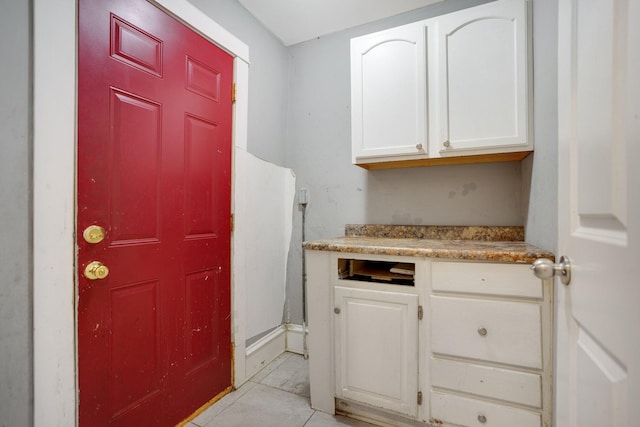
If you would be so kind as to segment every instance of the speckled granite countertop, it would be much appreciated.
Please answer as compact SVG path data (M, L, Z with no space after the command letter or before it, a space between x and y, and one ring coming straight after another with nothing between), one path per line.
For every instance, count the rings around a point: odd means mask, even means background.
M496 227L424 226L355 225L346 225L345 230L345 237L313 241L303 243L304 249L369 254L408 256L518 263L531 263L538 258L545 257L554 260L554 254L524 242L524 231L522 227Z

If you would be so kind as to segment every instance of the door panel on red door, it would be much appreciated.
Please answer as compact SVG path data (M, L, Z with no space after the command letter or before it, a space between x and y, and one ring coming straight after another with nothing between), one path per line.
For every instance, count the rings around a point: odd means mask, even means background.
M109 192L110 196L110 222L112 233L112 244L127 244L157 241L160 211L159 202L162 142L161 137L161 105L112 88L110 127L111 164Z
M220 91L221 76L219 72L213 69L191 57L187 57L187 73L186 80L188 89L198 94L217 102L219 101Z
M229 55L144 0L79 0L78 139L78 201L77 236L88 226L96 224L106 229L106 239L94 244L78 239L78 358L81 425L174 425L231 385L230 280L231 102L233 60ZM92 261L100 261L110 269L104 279L90 280L83 276L84 267Z
M160 392L159 374L162 370L157 356L160 352L158 337L160 333L157 315L158 287L158 281L149 282L132 284L113 289L110 293L110 309L113 314L111 318L111 330L120 332L112 336L111 345L111 381L110 396L113 403L113 408L116 413L124 411L131 406L153 397ZM136 378L135 382L131 382L131 378Z
M111 56L127 64L145 71L157 76L162 77L162 40L158 39L138 28L124 21L117 16L111 15Z
M211 162L216 156L218 149L218 132L216 124L193 116L187 116L185 123L185 200L185 233L187 237L215 237L216 225L219 219L214 214L214 196L219 193L216 188L216 170L210 167Z

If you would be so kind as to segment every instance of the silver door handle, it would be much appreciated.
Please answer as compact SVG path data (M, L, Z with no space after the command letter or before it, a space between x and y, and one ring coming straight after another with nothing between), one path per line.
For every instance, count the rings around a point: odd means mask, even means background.
M533 262L531 269L536 277L543 280L553 279L554 275L560 276L561 283L568 285L571 280L571 264L570 259L566 256L561 256L559 263L555 264L550 260L546 258L540 258Z

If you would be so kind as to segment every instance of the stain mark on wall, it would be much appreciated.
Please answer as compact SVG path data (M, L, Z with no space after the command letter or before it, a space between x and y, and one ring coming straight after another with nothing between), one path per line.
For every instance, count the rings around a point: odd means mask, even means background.
M476 183L474 181L473 183L463 184L463 188L462 195L465 196L469 194L470 192L475 191L476 191L477 187Z

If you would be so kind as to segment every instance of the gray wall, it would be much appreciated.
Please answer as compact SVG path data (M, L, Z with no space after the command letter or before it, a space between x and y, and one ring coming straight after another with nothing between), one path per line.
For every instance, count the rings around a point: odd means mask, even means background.
M451 0L394 17L302 43L290 47L291 61L286 165L296 171L298 188L305 187L310 190L310 202L307 209L306 241L343 235L345 223L358 223L453 225L528 225L532 242L549 249L555 248L556 200L555 155L557 126L555 122L555 90L552 85L555 74L554 3L541 0L535 0L534 12L536 24L534 71L536 106L535 113L536 155L521 163L505 163L430 167L376 171L366 171L351 164L350 143L350 107L349 38L487 2L483 0ZM287 294L291 322L300 323L302 319L301 286L300 212L295 212L294 235L290 254Z
M307 212L307 240L342 235L345 223L527 225L527 241L555 251L557 226L557 129L556 88L557 1L533 0L536 152L520 164L515 163L435 167L368 172L350 164L349 38L485 2L481 0L453 0L286 48L235 0L189 0L250 46L251 59L248 151L275 164L292 168L297 174L298 186L310 189L311 199ZM32 425L32 381L31 174L30 2L3 2L0 18L0 75L0 265L0 426ZM300 209L294 210L294 234L289 262L286 321L300 323L302 319L301 290Z
M487 225L526 225L527 241L550 250L556 249L557 195L556 153L557 149L556 87L557 0L533 0L534 50L534 113L535 153L520 163L505 163L432 167L377 171L367 171L351 164L350 143L350 109L349 40L354 37L483 3L489 0L450 0L390 18L343 31L286 48L235 0L189 0L247 44L251 50L248 152L274 163L294 169L298 188L309 188L310 202L307 209L306 240L341 236L347 223ZM297 204L294 208L294 230L288 264L286 322L300 323L302 319L301 264L301 211Z
M557 213L558 181L557 160L558 138L557 99L557 84L558 0L535 0L533 4L534 58L534 115L535 153L523 161L523 182L525 195L529 197L524 200L527 215L526 222L526 241L555 253L557 249Z
M250 47L248 127L248 151L262 159L283 167L285 162L286 132L286 111L288 88L288 49L236 0L188 0L194 5Z
M0 17L0 74L0 199L0 426L32 426L32 317L31 238L31 199L30 72L30 1L2 1Z

